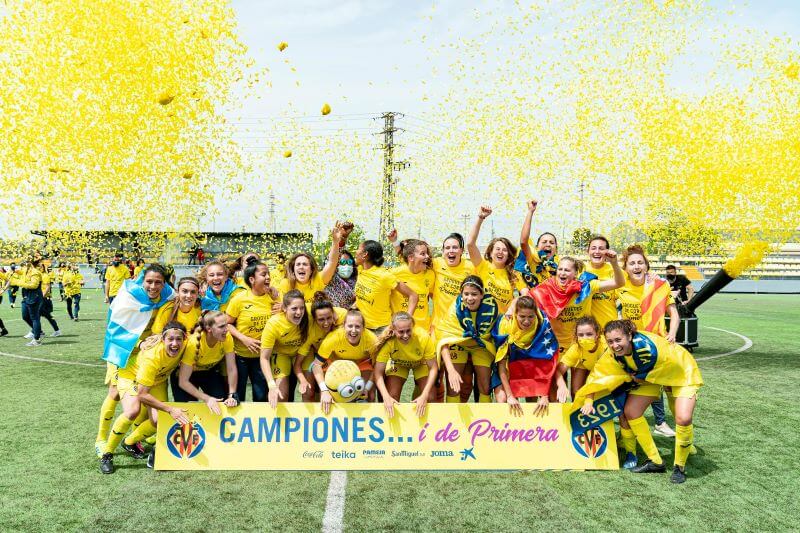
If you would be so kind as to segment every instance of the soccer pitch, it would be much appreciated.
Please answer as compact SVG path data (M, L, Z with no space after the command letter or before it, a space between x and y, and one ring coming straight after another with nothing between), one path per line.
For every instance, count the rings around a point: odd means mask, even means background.
M800 298L796 295L741 295L718 294L699 309L701 347L695 351L706 385L701 389L695 416L695 441L700 453L688 459L686 484L675 487L667 474L636 475L629 472L348 472L344 486L344 531L437 529L441 531L620 530L795 530L800 519L795 441L800 419L796 405L797 378L800 367ZM226 530L318 531L322 528L331 473L325 472L153 472L121 451L115 456L116 474L100 475L94 446L99 406L105 394L104 367L100 361L106 308L98 291L84 291L80 322L68 321L63 303L54 302L62 335L37 348L24 347L27 328L5 298L0 313L11 334L0 339L0 531L149 530L171 527L187 531ZM672 460L674 440L656 436L656 442L668 465ZM750 349L720 357L746 344L732 331L753 341ZM42 327L48 335L53 331L45 321Z

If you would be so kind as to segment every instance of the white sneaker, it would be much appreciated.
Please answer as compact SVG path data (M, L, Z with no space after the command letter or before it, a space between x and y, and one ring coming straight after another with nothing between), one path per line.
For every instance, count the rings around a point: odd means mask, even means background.
M63 334L59 331L61 330L55 330L51 335L51 337L58 337L62 335Z
M34 336L32 331L30 331L23 337L26 339L33 339Z
M34 339L31 339L25 346L31 347L40 346L41 346L42 342L38 340Z
M654 434L666 437L675 437L676 433L665 421L663 423L654 427Z

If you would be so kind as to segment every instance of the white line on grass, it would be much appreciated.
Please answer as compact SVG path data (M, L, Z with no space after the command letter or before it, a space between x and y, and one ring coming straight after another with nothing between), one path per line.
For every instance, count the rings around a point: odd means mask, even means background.
M96 367L105 367L105 365L88 363L79 362L73 361L63 361L41 358L20 355L3 352L0 352L0 356L4 356L18 359L27 360L38 362L69 365L81 366Z
M696 358L696 361L710 360L728 356L743 352L749 349L753 346L752 340L745 336L738 333L723 329L709 326L701 326L704 328L724 332L738 337L744 341L744 345L734 350L720 354L698 358Z
M346 486L347 482L347 475L346 471L332 471L331 474L327 495L325 512L323 518L322 533L338 533L343 531L343 524Z

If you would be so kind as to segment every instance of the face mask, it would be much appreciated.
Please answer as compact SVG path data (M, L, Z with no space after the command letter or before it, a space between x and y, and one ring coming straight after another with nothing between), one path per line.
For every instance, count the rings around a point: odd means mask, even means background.
M676 279L676 275L668 275L666 276L667 280L672 281Z
M348 279L352 276L353 272L353 265L339 265L337 268L337 272L340 277L344 279Z
M120 265L120 261L112 261L112 265L115 266L115 267Z
M582 339L578 339L578 343L582 349L586 350L590 350L594 348L595 346L595 341L594 339L586 338L580 338Z

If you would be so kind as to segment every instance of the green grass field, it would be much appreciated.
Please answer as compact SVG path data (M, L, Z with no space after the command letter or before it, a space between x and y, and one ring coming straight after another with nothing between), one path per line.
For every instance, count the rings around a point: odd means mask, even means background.
M753 340L753 348L735 355L699 362L705 381L695 414L695 435L700 454L689 459L687 484L672 486L667 475L635 475L628 472L350 472L347 476L344 529L353 531L380 530L418 531L425 527L444 531L601 530L796 530L800 517L796 441L800 420L795 399L800 368L800 298L796 296L717 295L700 309L701 325L737 332ZM116 455L117 472L107 477L99 473L93 450L99 406L105 394L100 360L105 312L99 292L86 290L80 323L67 320L64 304L56 302L56 315L64 334L37 348L24 347L26 326L4 298L0 313L12 335L0 339L0 531L149 530L171 527L184 531L255 530L316 531L321 530L330 474L326 472L154 472L123 454ZM717 330L701 329L701 347L694 353L698 359L734 350L744 343L740 338ZM674 440L656 437L661 453L671 465ZM77 366L15 358L13 354L96 366Z

